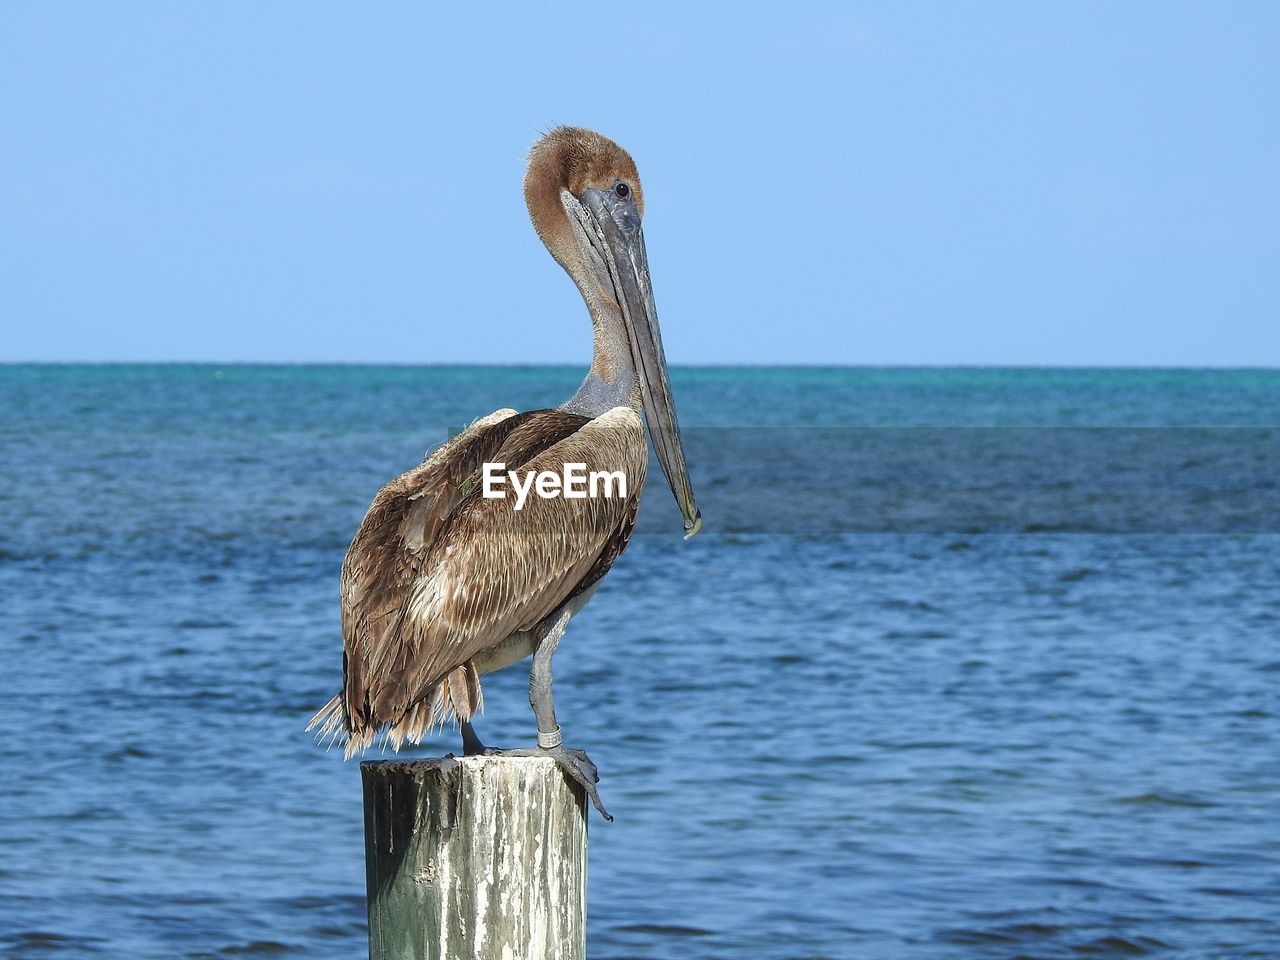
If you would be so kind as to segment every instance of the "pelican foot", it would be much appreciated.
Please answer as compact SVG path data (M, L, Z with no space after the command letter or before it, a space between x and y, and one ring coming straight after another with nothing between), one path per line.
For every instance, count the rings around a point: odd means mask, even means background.
M528 756L550 756L569 777L583 787L596 809L606 821L612 822L613 818L607 811L601 802L596 785L599 780L597 768L584 751L571 748L562 745L554 747L535 747L522 752Z
M613 822L613 817L607 812L600 799L596 785L599 781L598 769L585 751L558 744L551 747L538 746L526 748L504 749L485 746L479 739L470 723L464 723L462 727L463 749L464 756L543 756L552 758L570 778L581 785L587 793L595 807L606 821ZM560 738L558 732L554 736Z
M555 760L568 777L583 787L596 809L606 821L612 822L614 818L608 812L601 802L596 784L600 781L597 768L584 751L562 746L547 748L537 747L509 749L485 748L478 753L485 756L545 756Z

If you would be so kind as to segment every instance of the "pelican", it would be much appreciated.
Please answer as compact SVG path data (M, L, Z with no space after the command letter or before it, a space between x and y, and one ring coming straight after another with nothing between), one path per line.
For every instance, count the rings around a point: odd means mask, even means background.
M702 526L685 464L652 291L642 230L643 195L635 163L615 142L584 128L558 127L542 137L531 151L523 188L532 224L544 245L577 286L587 306L594 332L593 362L579 389L561 406L521 413L505 408L480 418L378 492L356 533L342 567L343 687L307 727L345 743L347 759L366 750L380 731L395 750L451 719L459 721L465 754L546 755L587 791L602 816L611 820L598 795L598 771L585 752L565 746L554 711L551 662L569 619L582 608L631 538L648 460L645 426L683 518L686 539ZM481 676L532 656L529 699L537 722L537 747L503 751L484 747L471 723L482 705ZM518 510L513 497L490 497L480 478L496 463L510 470L561 471L567 463L625 476L625 494L581 498L530 496Z

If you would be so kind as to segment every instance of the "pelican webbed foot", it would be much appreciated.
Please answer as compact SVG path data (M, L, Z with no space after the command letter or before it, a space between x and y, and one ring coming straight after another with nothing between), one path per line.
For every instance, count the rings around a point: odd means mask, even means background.
M596 785L599 780L598 769L584 751L562 745L551 747L539 746L522 750L508 752L528 756L548 756L554 760L569 777L583 787L596 809L606 821L612 822L613 818L602 804Z
M488 747L481 742L469 722L462 722L463 756L544 756L555 760L569 778L583 787L594 806L606 821L612 822L613 818L602 804L596 785L599 781L598 769L585 751L564 746L561 742L548 746L539 745L534 747L507 749Z

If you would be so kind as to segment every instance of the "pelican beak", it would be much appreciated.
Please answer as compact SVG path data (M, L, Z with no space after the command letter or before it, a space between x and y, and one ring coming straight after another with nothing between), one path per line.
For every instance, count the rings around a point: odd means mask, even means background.
M591 188L584 191L579 200L593 229L586 232L607 271L628 332L633 361L640 376L644 406L651 441L681 512L686 540L701 528L701 515L693 496L671 391L649 273L646 250L639 216L633 203L618 198L614 192Z

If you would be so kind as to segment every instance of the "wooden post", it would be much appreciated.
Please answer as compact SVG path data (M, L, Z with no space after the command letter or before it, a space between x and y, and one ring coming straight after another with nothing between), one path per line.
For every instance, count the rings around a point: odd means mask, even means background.
M370 960L585 960L585 922L587 837L585 793L547 757L474 757L407 761L375 761L361 763L364 797Z

